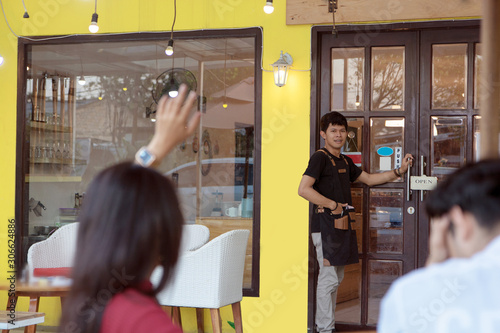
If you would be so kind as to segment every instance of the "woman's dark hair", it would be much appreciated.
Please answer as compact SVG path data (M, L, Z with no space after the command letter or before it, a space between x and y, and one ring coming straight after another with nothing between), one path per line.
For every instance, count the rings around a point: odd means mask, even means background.
M157 264L163 267L163 276L160 283L150 294L154 295L164 287L177 261L182 230L183 220L174 186L168 179L156 171L127 162L110 167L99 173L90 185L87 191L80 216L80 221L74 267L72 271L73 283L71 290L64 304L60 328L60 332L99 332L103 312L107 304L113 296L128 287L138 287L148 280L153 269Z
M431 217L440 217L447 213L455 206L461 207L462 211L471 213L482 227L490 230L500 224L500 160L486 160L478 162L474 164L470 164L460 169L441 182L435 190L431 192L426 201L426 208L427 214Z
M333 125L337 125L344 126L346 130L348 129L348 125L346 117L339 113L340 112L332 111L322 116L320 122L320 130L324 132L326 132L330 124Z

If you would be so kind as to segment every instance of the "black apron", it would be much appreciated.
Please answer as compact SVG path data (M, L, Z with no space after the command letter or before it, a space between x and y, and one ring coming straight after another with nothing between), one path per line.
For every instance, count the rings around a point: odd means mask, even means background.
M354 264L359 262L356 231L352 229L351 223L355 222L354 217L354 209L344 209L342 214L331 214L330 209L325 208L323 213L314 212L319 220L322 243L323 258L329 261L331 266L341 266L350 264ZM333 186L338 188L343 195L338 168L333 159L325 150L321 149L320 151L326 154L332 163L334 169L333 176ZM335 220L343 217L347 215L348 221L346 230L335 228ZM344 157L347 169L345 172L349 173L349 165ZM347 203L344 199L342 203Z

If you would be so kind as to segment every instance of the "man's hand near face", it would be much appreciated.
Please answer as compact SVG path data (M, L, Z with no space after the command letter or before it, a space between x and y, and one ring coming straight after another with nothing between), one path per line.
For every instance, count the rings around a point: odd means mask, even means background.
M447 215L437 218L433 218L431 221L431 231L429 239L429 256L426 262L426 266L442 262L451 257L449 248L448 239L450 231L450 227L451 221Z

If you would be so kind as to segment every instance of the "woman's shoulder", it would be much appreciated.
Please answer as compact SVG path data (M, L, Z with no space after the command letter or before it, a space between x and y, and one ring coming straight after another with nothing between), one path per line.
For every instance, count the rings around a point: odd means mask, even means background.
M182 333L181 329L172 323L172 321L159 305L154 297L145 294L133 288L128 288L123 292L115 295L107 305L103 315L101 328L101 332L112 333L145 332L160 333Z

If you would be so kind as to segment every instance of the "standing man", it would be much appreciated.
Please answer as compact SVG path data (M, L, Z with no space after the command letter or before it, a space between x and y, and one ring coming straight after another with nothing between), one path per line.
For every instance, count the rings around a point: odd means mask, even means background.
M335 332L335 318L334 314L336 303L337 289L343 278L345 265L358 262L358 254L356 236L351 227L352 218L348 212L353 211L350 182L359 181L371 186L393 181L400 177L408 170L408 166L412 160L412 156L408 153L404 158L401 167L390 171L374 174L370 174L357 167L349 157L341 154L341 150L346 141L348 124L346 118L336 111L325 114L320 121L320 134L325 142L325 147L317 151L311 156L308 167L304 173L299 186L298 194L313 204L313 214L311 220L312 241L316 249L319 270L316 299L316 316L315 320L317 332L324 333Z
M414 271L396 280L382 300L378 329L379 333L394 333L398 332L413 333L417 332L434 333L500 333L500 159L483 161L469 165L457 171L439 185L426 199L426 210L431 219L430 249L426 267Z

